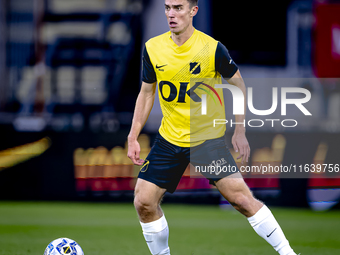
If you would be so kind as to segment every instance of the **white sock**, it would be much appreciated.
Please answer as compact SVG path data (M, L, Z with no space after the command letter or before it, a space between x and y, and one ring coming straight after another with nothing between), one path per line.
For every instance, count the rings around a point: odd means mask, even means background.
M148 246L151 253L151 254L156 255L170 255L170 250L168 244L169 231L167 222L164 215L161 218L155 221L148 223L144 223L140 222L146 242Z
M297 255L292 249L281 228L277 222L273 215L269 209L265 204L254 216L248 218L249 222L254 229L258 235L265 239L268 243L272 245L275 250L281 255Z

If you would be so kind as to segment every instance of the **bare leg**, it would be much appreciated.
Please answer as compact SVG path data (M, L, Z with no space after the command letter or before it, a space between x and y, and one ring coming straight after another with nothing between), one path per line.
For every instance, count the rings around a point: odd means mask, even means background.
M252 194L250 190L244 181L240 173L236 173L226 178L219 180L216 184L216 186L220 192L228 201L232 206L246 217L250 217L256 214L262 207L263 203L255 199Z
M265 239L280 255L297 255L292 249L281 228L268 208L262 203L253 197L253 195L244 181L240 173L237 173L222 179L217 182L216 185L221 194L226 198L233 207L247 217L249 222L258 235Z
M136 184L135 191L134 205L138 214L140 221L144 223L148 223L160 219L163 215L160 205L161 200L166 190L161 188L154 184L149 182L142 179L138 179Z
M149 182L142 179L138 179L135 190L135 194L134 205L138 214L145 239L150 251L154 255L170 255L170 250L168 244L169 231L166 219L161 209L160 204L162 198L166 190L161 188L154 184Z

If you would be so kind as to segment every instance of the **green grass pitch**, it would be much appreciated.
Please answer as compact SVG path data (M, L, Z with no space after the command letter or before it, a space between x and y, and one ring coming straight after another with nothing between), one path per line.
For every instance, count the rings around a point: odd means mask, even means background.
M59 202L0 202L0 255L16 255L43 254L45 248L50 241L60 237L66 237L76 240L82 247L86 255L121 255L150 254L144 240L138 220L132 204ZM222 210L217 206L192 206L163 204L163 209L170 227L170 247L172 255L227 255L239 254L246 255L264 255L277 253L262 238L258 237L245 218L234 210ZM271 208L295 251L304 255L331 255L340 254L340 211L336 210L323 213L316 213L306 209L293 209Z

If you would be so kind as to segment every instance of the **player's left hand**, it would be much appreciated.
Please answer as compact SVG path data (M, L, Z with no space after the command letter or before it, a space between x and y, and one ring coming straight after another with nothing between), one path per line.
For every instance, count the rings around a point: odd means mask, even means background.
M249 144L245 135L245 133L239 133L235 132L232 138L232 144L235 151L240 153L238 157L236 158L238 159L242 158L242 165L244 162L248 162L248 160L250 156L250 148Z

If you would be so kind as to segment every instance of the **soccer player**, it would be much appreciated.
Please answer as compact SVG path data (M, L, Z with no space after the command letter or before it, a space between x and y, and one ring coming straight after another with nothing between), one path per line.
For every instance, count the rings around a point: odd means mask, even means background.
M165 216L160 206L160 202L165 192L174 192L184 171L189 163L196 165L203 159L208 159L207 165L212 162L223 159L225 163L237 166L226 145L224 136L225 130L225 125L212 129L202 125L202 136L196 134L201 130L195 130L196 140L192 138L190 126L190 103L200 101L198 94L188 92L194 86L189 82L193 78L211 78L220 79L222 75L229 83L240 88L245 96L246 88L238 68L230 56L225 46L212 38L197 30L193 26L193 18L198 12L198 0L165 0L165 14L171 31L151 39L146 43L143 55L143 74L141 90L137 99L131 130L128 137L128 157L137 165L142 166L136 183L134 205L137 211L144 236L151 254L170 254L168 243L169 230ZM209 179L234 208L244 215L256 232L270 244L281 255L296 255L270 210L261 202L255 199L239 172L228 175ZM137 139L148 118L153 105L156 92L157 82L159 96L163 117L158 136L146 160L140 158L140 146ZM250 148L246 138L244 125L236 125L232 140L233 147L243 162L248 161L250 153ZM244 121L245 115L235 115L236 123ZM204 137L203 141L197 138Z

